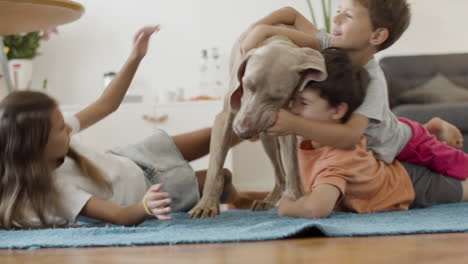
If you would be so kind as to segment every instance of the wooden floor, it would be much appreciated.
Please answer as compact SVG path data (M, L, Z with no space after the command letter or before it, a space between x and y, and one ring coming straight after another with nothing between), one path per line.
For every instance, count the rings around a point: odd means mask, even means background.
M209 244L201 244L157 246L122 247L80 248L29 250L0 250L0 264L10 264L75 263L79 264L94 263L149 263L153 264L162 263L201 263L206 264L217 263L266 263L270 264L285 263L310 263L314 264L325 263L329 264L340 263L356 264L377 263L396 263L401 264L412 263L468 263L468 233L455 233L451 234L435 234L365 237L343 238L317 238L295 239L261 242Z

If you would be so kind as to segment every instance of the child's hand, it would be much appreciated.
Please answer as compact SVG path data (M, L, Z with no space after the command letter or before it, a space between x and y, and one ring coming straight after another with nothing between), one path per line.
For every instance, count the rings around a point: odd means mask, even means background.
M160 25L155 25L157 26L149 26L141 28L135 35L134 40L134 45L132 53L132 55L139 59L142 59L146 54L147 53L149 40L151 36L154 32L158 32L160 29Z
M160 220L168 220L172 217L168 215L171 211L171 209L168 205L173 201L169 198L169 194L165 192L161 192L163 185L161 184L152 185L145 195L145 200L147 208Z
M287 135L294 134L293 123L292 121L296 118L297 118L297 116L290 112L284 109L280 109L277 114L277 118L275 124L266 131L268 135L279 136L283 136Z
M288 215L288 209L290 209L295 202L291 197L287 196L283 196L279 202L278 209L277 213L278 213L279 216L284 216Z
M252 49L257 48L258 45L266 39L266 31L267 29L265 25L257 25L250 30L243 33L240 38L241 44L241 54L244 55L249 51Z

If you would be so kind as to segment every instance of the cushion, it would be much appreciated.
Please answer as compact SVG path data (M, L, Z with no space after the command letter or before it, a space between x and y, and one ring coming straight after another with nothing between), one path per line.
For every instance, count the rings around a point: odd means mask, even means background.
M393 108L398 105L402 104L400 97L403 93L411 89L412 87L409 82L409 81L403 78L394 78L386 80L388 81L388 93L390 108Z
M456 85L443 75L439 73L433 77L429 80L421 85L413 89L403 92L399 97L399 101L403 104L418 104L441 103L447 103L468 101L468 90L462 87Z

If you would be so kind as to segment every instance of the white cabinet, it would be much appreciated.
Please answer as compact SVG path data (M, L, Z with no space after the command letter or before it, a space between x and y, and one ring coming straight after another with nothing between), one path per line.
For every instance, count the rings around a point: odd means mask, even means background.
M167 115L167 120L163 122L155 124L155 126L166 131L169 135L174 135L187 132L206 127L212 127L216 116L222 109L223 102L220 100L213 100L209 101L177 102L174 103L155 105L153 114L155 118ZM207 156L191 163L195 170L203 169L208 169L209 157ZM232 154L228 153L224 166L225 167L233 171L232 162Z
M223 102L218 101L201 101L161 104L157 105L148 103L124 103L117 111L95 125L76 135L81 142L101 151L105 151L117 146L121 146L134 143L152 134L156 128L164 129L170 136L212 126L216 115L221 111ZM274 177L272 168L260 142L253 142L245 141L229 151L224 167L228 168L234 173L233 182L240 190L269 190L273 187ZM195 170L208 169L208 156L191 163ZM156 118L165 115L169 116L166 121L159 123L155 123L142 119L145 114ZM61 109L64 114L73 114L79 111L83 107L63 105Z
M123 103L118 110L96 124L76 135L81 142L100 151L105 151L118 146L122 146L135 143L150 135L158 128L165 130L169 135L175 135L206 127L211 127L214 121L216 114L220 112L222 108L222 101L197 101L195 102L190 102L163 104L159 105L140 103ZM196 170L208 168L208 157L205 157L192 162L192 165ZM79 106L69 106L65 105L60 108L65 115L76 113L83 108ZM144 114L156 118L166 114L168 119L160 123L155 123L148 121L143 118ZM225 167L232 169L231 153L225 161Z
M107 117L103 120L76 135L81 142L100 151L105 151L118 146L122 146L136 142L141 139L148 136L155 130L155 125L146 121L141 117L145 114L151 114L153 110L150 107L143 104L122 104L118 110ZM61 109L64 115L69 115L74 114L81 110L84 106L79 106L61 105Z

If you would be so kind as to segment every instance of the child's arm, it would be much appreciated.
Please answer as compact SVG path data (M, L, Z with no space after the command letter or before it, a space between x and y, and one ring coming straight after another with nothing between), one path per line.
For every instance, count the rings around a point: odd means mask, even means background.
M256 22L249 27L241 36L247 36L249 32L257 26L262 25L276 25L281 24L293 26L293 27L302 32L310 34L317 34L318 32L317 28L311 22L295 9L291 7L283 7L269 14L265 17Z
M76 114L76 116L80 122L80 129L82 130L101 120L116 110L120 105L128 89L138 67L141 61L146 54L148 47L148 43L151 36L154 32L159 30L159 26L153 26L149 27L145 27L139 30L135 36L133 49L128 59L120 71L96 101Z
M338 188L332 185L328 184L320 184L313 189L313 191L307 194L299 199L295 201L289 197L284 197L280 200L278 208L278 215L283 216L288 216L306 218L325 218L329 216L333 210L341 192Z
M369 120L367 117L359 114L352 114L346 123L336 123L324 121L310 120L294 114L284 109L280 109L278 113L276 122L272 127L267 130L268 134L275 135L285 135L292 134L302 136L307 139L318 142L322 145L332 146L344 149L349 149L354 147L360 140L368 126Z
M246 52L252 48L256 47L267 38L274 35L284 35L290 38L293 42L302 47L307 47L318 48L318 44L314 36L319 32L317 28L298 11L291 7L284 7L273 12L258 21L249 27L242 35L240 39L243 52ZM295 28L286 30L284 27L277 27L278 24L290 25Z
M145 195L146 199L133 205L127 206L122 206L103 200L93 197L90 198L81 211L80 215L100 220L118 225L132 226L143 222L148 215L144 207L143 202L145 202L148 208L155 217L161 220L167 220L172 218L168 213L171 213L171 208L167 206L171 203L168 193L160 192L162 188L162 184L156 184L149 189Z
M299 47L307 47L315 49L320 50L319 44L314 35L309 34L299 31L295 29L277 26L267 25L260 25L253 28L250 32L241 42L241 51L244 55L250 50L259 46L261 42L268 38L276 35L280 35L288 37L292 41Z

